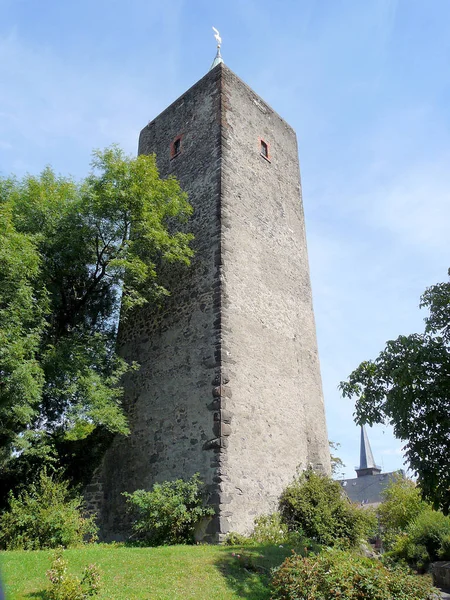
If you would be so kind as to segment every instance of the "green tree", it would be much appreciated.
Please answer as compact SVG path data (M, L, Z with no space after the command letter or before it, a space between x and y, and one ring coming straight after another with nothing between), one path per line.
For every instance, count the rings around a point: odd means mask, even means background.
M1 468L6 478L49 460L61 460L61 447L70 461L73 450L66 446L71 441L86 461L86 454L105 433L128 433L127 422L121 407L121 377L130 367L116 354L116 338L119 309L123 320L137 307L150 302L158 302L170 292L160 284L160 273L165 264L176 262L188 265L192 254L190 243L192 236L182 231L192 209L175 178L161 180L154 156L127 157L116 147L94 152L91 173L81 182L57 176L47 167L39 177L27 176L20 181L13 178L0 180L0 416Z
M432 507L421 498L421 491L413 481L399 475L393 478L386 489L381 492L382 502L377 510L383 533L383 542L385 549L389 550L392 546L397 536L405 532L409 524L421 513L425 510Z
M389 556L395 560L404 560L411 566L421 571L425 571L431 562L438 560L450 560L450 517L445 515L440 511L434 511L429 505L426 509L419 513L419 515L409 523L404 533L396 538Z
M356 399L355 420L358 424L388 423L392 425L396 436L405 441L405 454L411 468L417 475L424 497L447 513L450 508L450 392L450 282L443 282L428 288L422 296L420 306L428 308L430 314L425 320L425 331L421 334L413 334L388 341L385 348L375 360L362 362L340 386L343 396Z
M13 222L12 205L1 201L0 206L0 462L4 462L9 454L9 443L17 434L25 429L38 407L44 383L44 374L37 356L46 325L45 316L48 311L48 298L40 279L41 260L34 241L27 235L16 231ZM0 199L10 191L4 181L0 191Z

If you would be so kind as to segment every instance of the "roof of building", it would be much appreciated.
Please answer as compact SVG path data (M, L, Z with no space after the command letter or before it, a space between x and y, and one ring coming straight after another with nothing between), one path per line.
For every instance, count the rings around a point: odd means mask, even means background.
M394 472L385 473L381 473L381 467L377 466L374 459L365 426L361 426L360 459L360 466L355 469L357 476L356 478L340 480L341 486L350 500L355 503L362 505L375 505L380 504L383 500L381 494L396 475L404 475L402 470Z
M351 479L345 479L340 481L341 486L351 501L361 505L375 505L382 502L381 492L385 490L394 477L400 473L397 471L395 472L371 474Z

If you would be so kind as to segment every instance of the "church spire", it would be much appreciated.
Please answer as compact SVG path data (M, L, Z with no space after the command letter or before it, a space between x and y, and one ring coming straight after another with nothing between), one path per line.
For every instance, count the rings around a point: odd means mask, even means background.
M223 61L220 50L222 41L221 37L218 30L214 27L212 27L212 28L214 32L214 36L217 42L217 50L215 58L210 68L210 70L211 70L220 63L223 63Z
M373 475L377 474L381 472L381 467L377 466L375 463L372 452L367 433L364 426L361 426L360 458L360 464L359 468L355 469L358 477L369 475Z

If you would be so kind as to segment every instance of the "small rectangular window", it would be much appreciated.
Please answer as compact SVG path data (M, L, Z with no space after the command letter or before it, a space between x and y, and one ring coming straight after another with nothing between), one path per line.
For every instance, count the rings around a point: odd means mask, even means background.
M173 141L170 146L170 155L171 159L176 157L177 156L181 153L181 145L182 135L178 135Z
M260 152L261 156L265 158L270 163L270 159L269 144L265 141L260 138Z

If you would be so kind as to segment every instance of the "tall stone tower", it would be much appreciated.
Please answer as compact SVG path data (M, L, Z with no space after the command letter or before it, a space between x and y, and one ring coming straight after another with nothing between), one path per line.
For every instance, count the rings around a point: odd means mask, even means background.
M309 275L296 136L290 126L221 62L140 132L139 153L155 153L162 178L173 174L188 193L195 212L189 228L195 235L195 257L190 268L166 273L173 293L162 310L143 309L121 327L120 346L123 357L139 362L142 367L125 380L125 400L132 432L127 438L116 439L106 455L91 497L97 499L105 539L120 536L124 510L121 492L150 487L154 482L190 476L198 471L209 488L209 501L217 512L202 534L205 540L220 541L228 531L249 532L255 516L275 510L279 494L299 468L310 466L329 473L330 463Z

